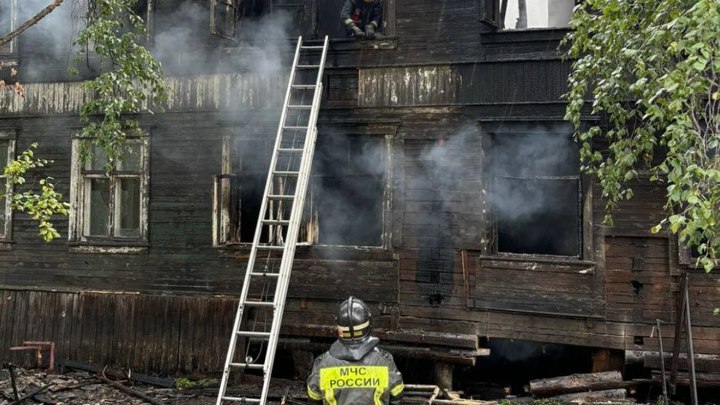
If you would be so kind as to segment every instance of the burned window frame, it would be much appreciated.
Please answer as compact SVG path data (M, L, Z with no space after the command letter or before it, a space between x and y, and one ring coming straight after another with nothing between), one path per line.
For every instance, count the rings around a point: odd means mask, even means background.
M383 150L381 159L384 166L381 175L371 176L380 180L382 187L382 196L379 196L381 205L379 232L380 243L376 245L360 245L320 243L321 234L320 223L322 216L315 202L323 197L318 189L317 182L324 178L339 177L312 173L309 186L304 219L305 232L311 244L319 246L336 247L358 247L370 249L387 249L390 243L389 238L389 224L388 219L390 211L390 201L391 191L389 186L392 178L391 166L391 136L368 133L351 128L326 130L326 132L334 135L338 133L342 136L349 137L363 137L367 139L375 138ZM371 177L369 173L354 173L353 178L363 175Z
M509 28L505 27L506 12L507 8L503 11L503 4L507 7L507 2L512 0L479 0L479 18L480 22L499 32L522 32L530 30L558 30L569 29L569 25L557 26L552 26L548 24L547 26L516 28ZM574 0L575 5L579 4L581 0Z
M113 169L108 173L103 169L90 167L92 158L82 159L82 143L89 140L77 137L72 139L72 162L69 231L69 240L71 244L97 246L120 246L137 247L146 246L148 241L149 174L149 163L150 153L149 135L146 130L145 136L137 138L128 138L126 142L139 145L139 168L135 170L119 170ZM116 201L119 197L116 191L121 179L137 179L139 191L138 200L139 206L138 210L139 220L137 236L121 236L116 231L115 222L119 215L120 205ZM86 181L90 179L109 179L108 224L108 236L92 235L86 235L86 229L89 225L88 218L90 208L88 198ZM129 249L122 251L109 250L108 253L136 253L136 250Z
M4 226L0 227L0 248L6 248L12 245L8 244L12 239L12 227L13 211L11 205L11 199L7 198L3 198L4 210L3 214L4 218ZM4 130L0 130L0 142L7 142L7 151L6 162L8 163L15 158L16 136L16 132L13 130ZM0 170L0 181L3 185L3 189L0 194L12 193L14 188L2 171L4 165Z
M222 139L222 149L221 172L213 176L212 201L213 247L250 246L253 242L241 240L242 230L242 220L238 214L242 203L238 193L242 183L242 178L248 175L234 165L239 162L239 151L233 147L233 142L238 140L247 141L268 142L272 148L274 140L255 137L238 138L226 134ZM323 244L319 243L319 228L318 221L321 217L314 202L319 198L317 190L313 185L320 176L314 175L312 171L307 191L301 228L298 237L297 246L313 246L333 248L341 248L351 246L355 248L386 250L390 245L390 203L391 193L390 186L392 177L391 144L392 135L386 135L390 132L383 129L380 133L376 131L352 130L346 134L350 136L369 136L383 139L379 143L383 146L383 156L384 172L383 176L382 207L380 230L380 245L349 245ZM267 177L267 172L263 172L263 184ZM256 219L253 219L253 234L255 231ZM319 137L324 133L322 128Z
M18 10L17 1L19 0L7 0L9 5L10 11L10 16L9 20L10 24L10 30L7 32L0 32L0 37L11 32L17 28L17 14ZM9 43L3 46L0 46L0 58L7 57L13 57L17 55L17 37L12 39Z
M528 179L534 178L551 180L557 177L567 181L571 178L578 183L576 204L578 217L577 246L577 254L572 255L500 251L498 241L498 219L491 203L488 219L490 223L489 231L488 250L492 255L506 257L531 258L545 258L563 260L592 260L593 256L592 235L592 191L591 178L579 170L580 162L578 156L578 174L570 176L554 176L538 175ZM539 133L538 130L527 130L528 126L542 128L542 132L552 131L560 136L566 134L568 138L572 138L572 129L567 122L542 119L536 120L509 120L501 122L493 121L481 123L484 148L490 158L485 163L485 172L490 193L496 188L496 174L492 167L493 143L492 138L496 136ZM520 131L521 127L526 128Z

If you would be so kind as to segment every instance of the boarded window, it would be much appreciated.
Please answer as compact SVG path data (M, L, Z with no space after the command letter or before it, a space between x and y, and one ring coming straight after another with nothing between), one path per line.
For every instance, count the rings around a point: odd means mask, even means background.
M575 0L481 0L481 20L501 29L511 29L548 28L568 27L575 4Z
M551 128L525 128L515 127L492 134L491 171L493 184L490 198L492 203L496 230L496 251L500 253L511 253L580 256L582 247L582 191L577 146L567 131L555 131Z
M147 146L144 140L127 140L125 156L122 160L110 165L102 149L92 146L87 160L82 163L77 152L80 140L76 140L74 146L75 157L80 168L74 172L80 177L76 180L78 212L76 216L77 222L75 240L146 240L146 205L145 201L147 194Z

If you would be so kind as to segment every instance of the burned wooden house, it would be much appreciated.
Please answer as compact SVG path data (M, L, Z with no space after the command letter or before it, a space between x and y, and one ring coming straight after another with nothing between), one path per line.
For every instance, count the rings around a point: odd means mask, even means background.
M4 204L0 210L0 357L10 357L9 348L27 341L54 341L58 358L101 364L114 363L145 371L213 374L221 370L244 273L295 39L331 36L316 152L284 318L280 349L290 351L319 351L332 339L335 305L351 294L372 304L376 332L396 356L467 365L481 363L493 341L509 339L587 347L593 369L618 367L624 353L658 351L650 332L660 318L666 348L672 347L682 276L692 262L673 236L648 232L661 218L665 190L644 178L635 185L635 198L617 209L614 226L602 225L604 205L597 184L580 172L571 126L563 121L569 64L557 51L572 12L573 0L529 0L521 13L516 0L383 0L382 37L361 41L348 38L338 16L342 0L144 0L136 6L149 26L148 44L163 62L172 94L163 111L138 116L146 137L129 141L130 156L108 175L100 153L85 163L78 154L78 108L86 97L81 79L66 74L73 57L71 38L80 20L77 2L70 2L0 50L0 61L18 70L26 95L0 94L0 163L39 141L38 154L55 162L42 172L53 177L71 205L70 217L56 220L63 238L47 244L39 240L34 221ZM714 356L720 355L719 322L711 313L719 297L714 274L689 271L689 291L695 350L712 370ZM23 20L28 1L1 0L0 31L5 32ZM86 66L80 77L93 74Z

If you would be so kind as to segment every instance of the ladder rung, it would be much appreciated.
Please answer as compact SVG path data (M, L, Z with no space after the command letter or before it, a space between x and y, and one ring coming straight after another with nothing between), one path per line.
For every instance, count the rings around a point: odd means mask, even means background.
M288 220L271 220L265 219L261 221L265 224L272 225L287 225L291 222Z
M269 338L270 336L270 332L265 332L245 331L236 331L237 336L250 337L258 337Z
M265 307L272 307L274 306L274 302L270 301L254 301L250 300L252 301L245 301L244 304L246 306Z
M274 250L279 251L284 250L284 246L268 245L259 245L258 244L257 249L262 250Z
M292 85L291 88L296 89L313 89L317 86L313 85Z
M320 45L316 46L310 46L305 45L301 46L301 49L324 49L324 46Z
M298 176L299 174L299 172L295 171L273 171L273 174L280 176Z
M250 272L251 276L264 277L277 277L280 275L277 273L272 273L254 272Z
M305 126L284 126L283 129L296 130L305 130L309 127Z
M294 109L311 109L312 107L312 105L288 105L287 108Z
M235 367L241 368L256 369L261 369L265 368L263 364L258 364L238 363L230 363L230 366Z
M231 401L247 403L261 403L261 400L257 398L234 397L230 396L224 396L223 395L222 400L227 401Z
M294 195L268 195L268 198L274 200L290 200L294 199Z
M304 149L300 148L279 148L278 151L284 153L300 153L304 151Z
M317 69L321 66L319 65L297 65L297 68L302 69Z

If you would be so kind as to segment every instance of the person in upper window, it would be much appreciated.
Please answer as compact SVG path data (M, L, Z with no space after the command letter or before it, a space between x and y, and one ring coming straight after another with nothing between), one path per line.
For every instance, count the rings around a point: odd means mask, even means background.
M311 404L336 405L399 405L403 395L404 386L401 374L395 364L391 354L377 347L380 340L372 335L371 315L369 307L361 300L351 296L339 306L336 320L339 339L334 342L329 350L316 359L311 374L307 380L307 392Z
M382 20L382 0L345 0L341 13L341 21L345 26L349 36L358 39L375 39L380 29Z

